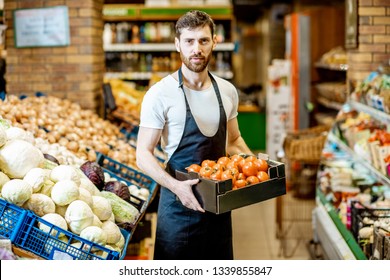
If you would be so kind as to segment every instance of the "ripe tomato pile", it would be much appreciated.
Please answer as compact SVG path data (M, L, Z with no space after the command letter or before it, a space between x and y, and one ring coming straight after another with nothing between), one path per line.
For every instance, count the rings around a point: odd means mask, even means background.
M250 156L244 157L237 154L229 157L225 156L220 158L216 161L210 160L205 160L200 164L192 164L185 169L189 172L194 172L199 173L200 177L220 181L232 179L233 189L235 189L269 180L268 169L268 164L265 160L256 158L255 156Z

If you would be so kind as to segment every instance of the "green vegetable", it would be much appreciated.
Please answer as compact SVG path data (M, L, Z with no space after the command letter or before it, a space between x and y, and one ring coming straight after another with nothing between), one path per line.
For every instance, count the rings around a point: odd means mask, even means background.
M112 211L115 217L115 222L120 223L126 223L133 224L138 218L140 214L139 210L138 209L115 194L111 192L105 191L101 191L101 195L110 201L112 209Z

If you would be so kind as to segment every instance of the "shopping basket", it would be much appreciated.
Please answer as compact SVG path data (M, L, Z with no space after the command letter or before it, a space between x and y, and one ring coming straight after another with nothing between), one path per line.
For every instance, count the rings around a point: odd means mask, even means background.
M322 125L313 127L288 133L284 141L283 146L285 154L287 159L292 161L315 162L319 162L321 157L322 152L327 136L327 132L329 131L330 127L326 125Z

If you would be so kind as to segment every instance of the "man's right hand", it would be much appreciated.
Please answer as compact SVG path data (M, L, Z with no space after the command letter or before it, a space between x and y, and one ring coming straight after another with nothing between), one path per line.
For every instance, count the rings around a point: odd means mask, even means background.
M192 179L190 180L180 181L175 189L175 193L180 200L182 204L186 207L195 211L205 212L205 211L201 206L195 196L192 190L192 186L198 183L200 179Z

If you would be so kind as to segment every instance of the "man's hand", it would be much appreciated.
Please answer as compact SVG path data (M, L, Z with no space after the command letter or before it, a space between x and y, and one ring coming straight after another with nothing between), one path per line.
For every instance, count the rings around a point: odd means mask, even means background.
M195 196L192 190L192 186L198 183L200 179L190 179L192 180L179 181L179 185L175 188L175 193L180 200L183 205L188 208L196 211L205 212L205 211L201 206Z

